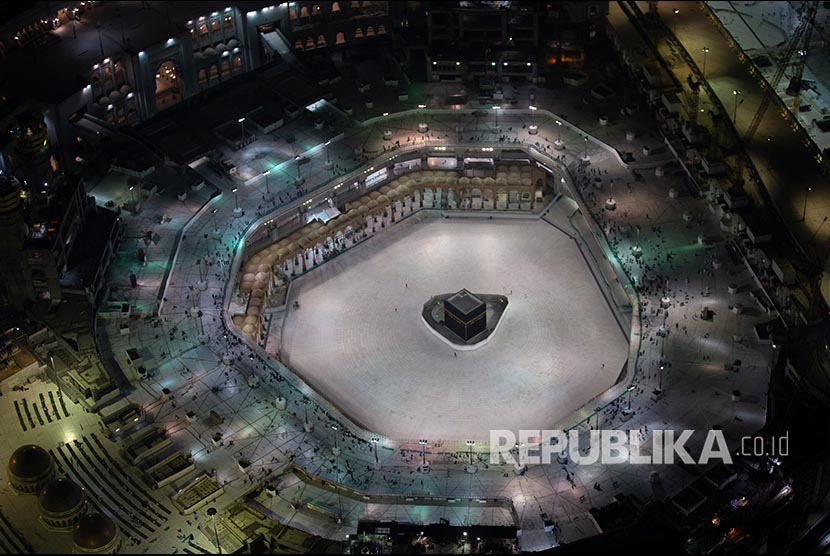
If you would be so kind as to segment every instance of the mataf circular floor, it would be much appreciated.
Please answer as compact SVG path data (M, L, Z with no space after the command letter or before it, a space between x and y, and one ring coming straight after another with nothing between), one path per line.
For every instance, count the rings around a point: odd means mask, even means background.
M360 426L391 438L441 440L488 439L492 429L549 429L614 383L628 355L628 344L574 242L549 224L534 220L439 219L422 213L390 228L357 247L294 281L289 306L297 299L301 307L289 310L282 333L282 357L301 377ZM474 352L456 352L426 329L419 315L423 304L431 295L463 289L508 295L511 305L491 342Z

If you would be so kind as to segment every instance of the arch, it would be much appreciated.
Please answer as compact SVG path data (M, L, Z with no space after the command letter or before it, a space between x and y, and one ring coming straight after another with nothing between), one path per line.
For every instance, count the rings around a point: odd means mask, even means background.
M306 39L305 48L310 50L315 48L315 42L313 38L314 37L308 36Z
M346 44L345 34L342 32L337 32L336 37L336 45Z
M310 19L310 14L307 6L302 6L300 10L300 19Z
M231 70L230 65L230 61L226 59L222 61L221 66L221 76L222 78L226 78L230 76Z
M303 50L303 44L301 39L297 38L295 41L295 49L298 50Z
M314 4L312 7L311 13L313 17L317 17L321 15L322 13L321 6L320 8L319 4Z
M205 68L203 68L198 71L198 83L201 84L207 84L208 80L207 76L207 72Z
M293 8L290 8L289 13L290 20L293 24L298 18L296 8L291 7Z
M331 6L331 14L334 15L340 15L341 13L341 9L339 3L340 2L334 1Z
M362 28L358 27L355 30L355 38L364 38L364 36Z
M368 37L375 36L375 32L374 27L370 25L370 26L367 27L366 32L366 36Z
M327 43L324 34L319 34L317 40L317 44L316 42L317 47L326 47Z
M234 59L233 60L232 71L235 72L243 69L241 56L237 55L232 58Z
M210 66L209 76L209 80L211 81L216 80L219 78L219 74L218 67L215 63Z
M385 25L381 24L378 26L377 34L380 35L384 35L386 34L386 30Z
M163 110L181 102L184 97L184 81L180 75L180 70L177 64L171 59L167 59L159 64L155 76L155 88L156 108L157 112Z

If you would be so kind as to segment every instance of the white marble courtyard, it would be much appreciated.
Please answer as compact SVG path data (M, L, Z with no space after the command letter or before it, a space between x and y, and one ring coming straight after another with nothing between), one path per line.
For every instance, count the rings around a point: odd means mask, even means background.
M301 307L289 310L283 330L282 358L316 390L362 427L395 439L487 440L491 429L540 429L554 426L615 382L628 355L628 343L574 242L548 224L538 220L441 219L421 214L397 225L293 282L289 306L297 299ZM474 292L508 295L511 304L491 342L474 351L455 351L430 332L419 316L423 305L431 296L466 288Z

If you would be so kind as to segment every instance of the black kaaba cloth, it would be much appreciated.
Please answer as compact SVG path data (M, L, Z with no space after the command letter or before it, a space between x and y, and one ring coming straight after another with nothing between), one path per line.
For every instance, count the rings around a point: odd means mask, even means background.
M486 306L485 302L463 288L445 301L444 322L445 326L465 341L474 337L486 329Z

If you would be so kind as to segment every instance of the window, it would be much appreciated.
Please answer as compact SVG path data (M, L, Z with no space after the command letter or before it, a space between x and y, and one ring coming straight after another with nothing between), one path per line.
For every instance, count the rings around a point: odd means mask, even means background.
M210 66L210 72L209 79L212 81L217 80L219 77L219 72L217 66L214 64Z
M238 55L233 58L233 71L235 72L241 70L242 70L242 63L241 56Z
M317 39L317 47L326 47L327 43L324 35L320 34Z
M306 40L305 47L307 49L314 49L315 47L315 42L313 38L314 37L308 36Z
M233 18L230 16L225 16L224 21L224 27L227 29L232 29L234 25L233 22Z
M362 28L358 27L355 31L355 38L364 38L364 36Z
M207 73L205 69L201 69L198 73L198 83L201 84L207 84Z
M345 36L343 32L338 32L336 35L336 45L346 44Z
M230 63L227 59L222 62L221 73L221 77L225 78L229 76L231 72L230 67Z
M385 25L381 24L378 26L377 34L380 35L385 35L386 33Z
M341 11L339 4L340 3L336 1L332 3L331 7L331 11L332 15L340 15Z
M298 39L295 40L295 49L298 50L303 50L303 45L302 40L298 38Z
M310 19L310 15L307 6L302 6L304 7L301 7L300 15L300 19Z
M594 5L590 5L588 9L589 16L596 16L598 11L597 8L598 7Z

